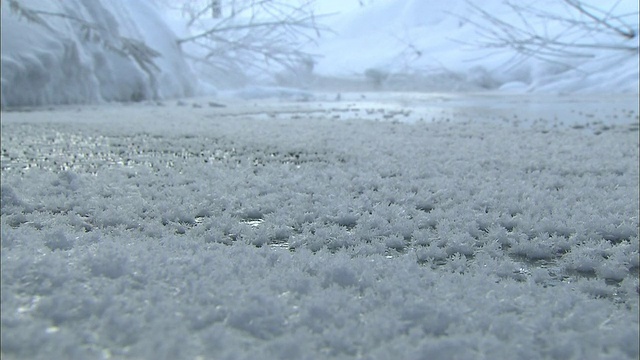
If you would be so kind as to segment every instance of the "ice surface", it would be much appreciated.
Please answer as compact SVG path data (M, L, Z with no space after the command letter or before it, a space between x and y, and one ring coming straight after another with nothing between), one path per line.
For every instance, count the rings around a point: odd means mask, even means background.
M437 358L589 358L632 359L638 358L638 98L621 95L614 98L564 97L406 95L345 94L340 102L328 93L326 101L239 100L210 98L129 105L71 106L2 114L1 295L2 358L160 358Z

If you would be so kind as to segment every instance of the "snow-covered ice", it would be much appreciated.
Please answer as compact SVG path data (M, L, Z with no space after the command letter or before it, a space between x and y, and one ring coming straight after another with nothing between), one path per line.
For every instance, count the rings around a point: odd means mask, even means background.
M129 105L70 106L2 113L2 283L2 356L7 359L94 358L214 359L261 358L422 358L633 359L638 357L638 114L636 97L620 95L611 100L575 96L544 98L525 96L429 96L371 94L346 94L337 102L332 94L320 94L310 102L208 98Z

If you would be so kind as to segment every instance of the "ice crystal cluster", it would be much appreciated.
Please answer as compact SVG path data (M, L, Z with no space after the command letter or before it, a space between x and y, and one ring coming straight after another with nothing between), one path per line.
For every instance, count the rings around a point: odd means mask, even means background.
M321 114L305 114L286 119L259 120L250 116L218 117L200 109L167 107L67 110L21 114L24 120L12 121L8 113L2 124L2 293L1 352L8 359L92 358L205 359L316 359L320 358L409 359L637 359L638 355L638 119L632 119L627 125L558 127L516 126L512 123L436 122L403 123L329 119Z

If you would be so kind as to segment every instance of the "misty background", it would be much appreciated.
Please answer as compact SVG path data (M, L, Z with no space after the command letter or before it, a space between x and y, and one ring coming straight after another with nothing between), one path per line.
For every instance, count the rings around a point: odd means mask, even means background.
M153 0L125 1L66 0L54 2L43 0L10 0L2 2L2 107L117 101L123 102L217 94L232 89L242 89L251 96L263 96L278 88L322 91L379 90L435 92L496 90L521 93L638 92L638 4L634 1L540 1L530 5L512 1L493 0L477 5L461 0L444 2L383 0L321 1L186 0L182 1Z

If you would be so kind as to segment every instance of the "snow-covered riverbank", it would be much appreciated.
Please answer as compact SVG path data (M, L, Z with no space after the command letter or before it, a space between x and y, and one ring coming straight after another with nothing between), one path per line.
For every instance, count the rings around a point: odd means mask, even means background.
M149 104L54 108L2 113L2 358L152 358L156 359L343 358L553 358L638 358L638 123L637 98L620 96L616 102L576 98L524 101L525 97L468 97L445 95L421 98L391 95L358 94L323 95L320 102L200 99Z
M533 16L536 21L523 21L533 13L519 13L501 0L484 1L481 8L514 26L522 26L531 38L512 38L513 46L495 47L488 44L486 34L477 24L490 20L471 9L467 1L455 0L443 3L414 0L379 0L366 2L323 0L314 4L319 14L334 14L317 18L331 30L309 43L292 45L291 52L303 51L313 55L300 64L285 69L258 56L250 62L231 48L218 48L215 42L206 46L216 49L210 58L186 44L178 45L179 39L200 33L202 29L188 28L184 10L178 2L159 0L122 1L70 0L61 1L22 0L15 2L2 2L2 70L0 106L7 108L37 105L140 101L150 99L167 99L215 93L228 87L285 86L306 89L416 91L428 92L498 90L535 94L608 93L638 94L638 36L620 36L620 31L638 34L638 3L630 0L607 4L584 0L579 2L603 18L600 22L577 11L562 1L538 4L539 10L550 11L546 16ZM523 49L532 46L536 33L550 42L523 55ZM240 36L236 48L251 47L250 41ZM231 64L217 69L216 62ZM246 65L256 65L252 71Z

